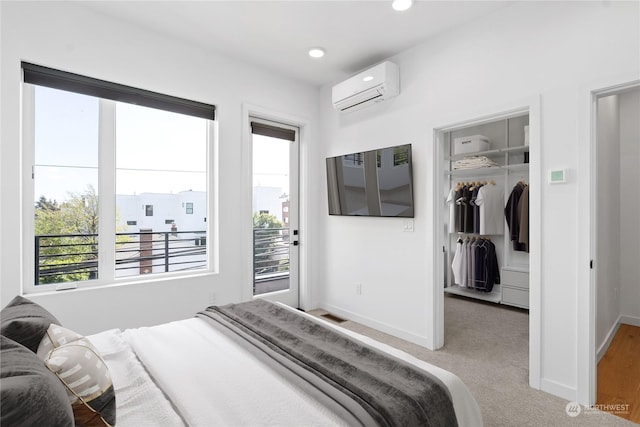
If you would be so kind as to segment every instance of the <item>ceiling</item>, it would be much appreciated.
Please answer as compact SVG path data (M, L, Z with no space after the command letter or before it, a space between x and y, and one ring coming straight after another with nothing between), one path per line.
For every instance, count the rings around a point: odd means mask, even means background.
M420 43L450 28L479 18L511 3L506 1L417 1L412 8L404 12L397 12L392 9L390 0L319 1L193 1L175 0L171 1L91 1L78 3L95 11L202 47L212 52L270 69L278 73L315 85L335 82ZM318 59L309 58L307 50L315 45L326 49L325 57Z

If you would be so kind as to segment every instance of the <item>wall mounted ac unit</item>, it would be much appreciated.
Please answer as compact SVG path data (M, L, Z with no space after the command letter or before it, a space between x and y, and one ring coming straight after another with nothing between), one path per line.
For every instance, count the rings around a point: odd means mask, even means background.
M388 61L377 65L358 74L333 87L332 94L332 101L334 106L337 110L345 112L349 111L353 111L396 96L399 92L399 78L398 65Z

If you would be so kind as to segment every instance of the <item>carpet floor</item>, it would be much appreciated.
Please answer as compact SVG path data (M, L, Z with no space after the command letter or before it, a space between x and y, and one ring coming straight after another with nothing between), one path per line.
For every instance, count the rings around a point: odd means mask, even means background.
M511 427L530 426L535 427L594 426L639 426L634 423L604 412L583 408L577 416L571 418L566 411L568 401L528 387L528 311L449 295L445 295L445 345L441 350L433 351L349 320L339 325L405 351L420 359L453 372L467 385L479 404L485 427ZM321 310L312 310L309 314L320 315L327 313Z

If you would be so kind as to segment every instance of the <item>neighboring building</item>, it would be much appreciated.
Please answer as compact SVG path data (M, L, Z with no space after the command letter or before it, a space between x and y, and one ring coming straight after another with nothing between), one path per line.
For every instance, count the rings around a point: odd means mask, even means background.
M282 217L282 221L285 227L289 226L289 220L290 214L289 210L290 204L288 197L286 200L282 201L281 206Z
M199 191L184 191L176 194L156 193L143 193L139 195L116 195L116 201L122 233L133 233L126 237L130 242L119 245L116 254L117 261L116 276L119 277L168 271L178 271L192 268L206 264L205 252L206 242L206 193ZM154 234L133 235L141 231L153 231Z
M143 193L139 195L116 195L116 203L119 213L119 220L123 232L138 232L142 229L150 229L155 232L174 231L206 231L206 193L201 191L183 191L177 194L155 193Z
M280 221L286 224L284 217L283 200L288 200L287 196L283 194L282 188L278 187L266 187L258 186L253 188L253 208L254 212L263 213L267 213L275 216Z

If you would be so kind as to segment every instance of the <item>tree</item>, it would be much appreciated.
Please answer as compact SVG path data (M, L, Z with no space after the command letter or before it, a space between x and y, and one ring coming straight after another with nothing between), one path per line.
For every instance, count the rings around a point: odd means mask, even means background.
M41 196L38 202L36 202L36 209L55 210L59 210L59 206L55 200L50 200L45 197L46 196Z
M85 192L81 194L69 193L69 199L59 204L41 196L35 207L35 218L34 229L37 243L39 270L38 284L86 280L94 278L97 272L98 234L99 221L98 202L98 197L93 186L88 186Z
M94 188L90 184L82 194L70 193L68 199L60 204L41 196L35 206L35 216L34 229L39 255L36 261L39 265L39 271L38 284L88 280L96 278L97 272L99 221L99 211L98 196ZM119 244L129 240L124 236L119 236L115 241ZM116 220L120 217L116 212ZM116 227L117 231L124 227Z
M253 225L254 229L257 228L283 228L284 224L275 217L274 215L266 213L261 213L255 212L253 215Z

